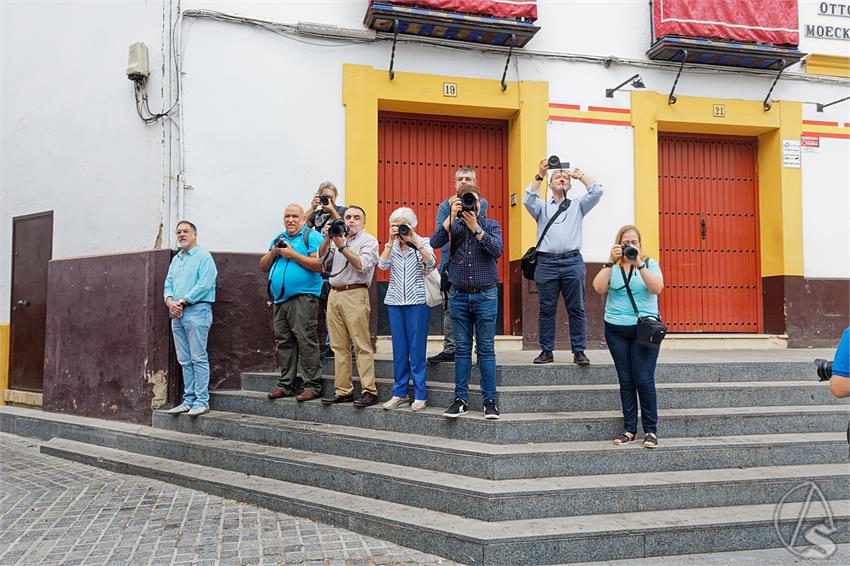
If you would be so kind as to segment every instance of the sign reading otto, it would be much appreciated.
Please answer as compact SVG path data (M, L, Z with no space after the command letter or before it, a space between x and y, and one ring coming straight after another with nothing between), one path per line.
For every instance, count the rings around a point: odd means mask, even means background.
M850 41L850 22L837 20L825 20L824 22L806 23L804 29L806 37L821 39L835 39L839 40ZM818 2L818 16L833 16L850 18L850 4L845 3L823 2Z

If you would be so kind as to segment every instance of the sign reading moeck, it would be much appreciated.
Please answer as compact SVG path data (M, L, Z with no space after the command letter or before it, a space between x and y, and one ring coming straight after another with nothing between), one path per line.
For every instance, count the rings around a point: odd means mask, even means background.
M827 25L805 24L805 36L814 38L825 39L834 39L850 41L850 27ZM850 4L843 3L821 2L818 5L818 14L824 16L829 16L850 17Z

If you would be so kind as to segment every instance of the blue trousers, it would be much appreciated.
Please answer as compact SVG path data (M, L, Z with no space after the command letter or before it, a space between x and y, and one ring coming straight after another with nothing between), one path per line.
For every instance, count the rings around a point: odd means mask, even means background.
M571 349L574 353L586 350L586 342L587 326L584 307L585 301L585 283L586 269L582 256L579 254L573 257L564 259L555 259L538 256L538 262L535 272L535 280L539 297L539 341L542 350L554 350L556 314L559 295L563 298L568 313Z
M409 383L412 376L414 387L414 400L426 400L426 351L430 308L424 304L399 306L388 305L388 309L392 340L394 382L392 396L407 398Z
M477 339L476 346L478 363L481 375L481 389L483 400L496 400L496 362L494 345L498 307L498 289L494 288L478 293L467 293L452 286L449 292L449 300L451 316L454 328L456 346L455 357L455 396L467 400L468 396L468 384L471 371L471 355L473 330Z
M643 347L636 342L636 326L621 326L605 321L605 338L610 352L614 361L619 381L625 431L637 434L637 406L639 398L642 427L645 434L657 432L657 404L655 384L655 368L660 349Z
M172 330L177 358L182 369L184 388L183 403L194 408L209 407L209 394L208 390L210 375L210 370L206 348L208 335L212 322L212 305L208 303L197 303L184 308L181 318L171 320Z

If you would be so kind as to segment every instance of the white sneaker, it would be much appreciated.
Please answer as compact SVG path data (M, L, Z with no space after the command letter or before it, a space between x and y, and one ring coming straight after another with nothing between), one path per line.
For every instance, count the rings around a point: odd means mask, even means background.
M426 407L426 400L415 400L412 404L410 409L414 412L420 411Z
M401 405L409 403L409 399L395 396L394 396L382 405L384 410L388 410L396 408Z
M206 413L209 412L209 407L205 406L201 406L197 408L193 408L187 413L189 417L193 417L201 415Z
M175 415L188 412L192 409L190 406L184 403L181 404L166 411L168 414Z

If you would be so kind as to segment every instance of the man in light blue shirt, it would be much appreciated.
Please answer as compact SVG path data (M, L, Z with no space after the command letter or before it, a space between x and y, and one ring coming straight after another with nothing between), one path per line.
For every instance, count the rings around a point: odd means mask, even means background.
M542 352L533 362L539 364L553 362L557 303L559 295L563 296L568 313L571 347L574 357L574 362L580 365L589 365L590 361L585 354L587 326L584 308L585 298L585 266L581 253L581 224L584 217L601 199L603 189L596 181L575 168L571 170L555 169L549 182L550 196L544 201L540 195L540 186L549 169L548 160L540 161L538 174L528 187L523 199L524 205L537 223L537 239L560 208L566 207L555 219L539 246L535 274L539 300L539 339ZM571 187L571 179L579 179L585 186L588 193L574 200L567 199L566 194Z
M171 414L187 413L190 417L209 412L209 394L208 390L210 373L207 351L207 340L212 321L212 304L215 300L217 269L211 254L197 245L197 229L193 223L183 220L177 224L176 234L179 250L172 260L166 277L163 296L169 312L177 357L183 373L184 390L183 403L167 411Z

